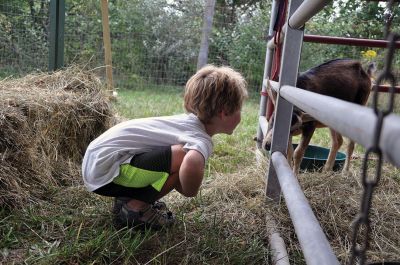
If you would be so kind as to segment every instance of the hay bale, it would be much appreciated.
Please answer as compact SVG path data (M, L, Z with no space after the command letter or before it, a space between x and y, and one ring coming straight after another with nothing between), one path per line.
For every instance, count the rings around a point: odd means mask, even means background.
M110 98L103 89L104 85L92 72L84 71L75 65L67 69L49 74L41 74L29 75L20 79L10 79L0 81L0 194L0 205L17 206L23 204L27 199L44 198L52 187L80 182L80 165L82 157L88 144L111 125L113 115L110 102Z

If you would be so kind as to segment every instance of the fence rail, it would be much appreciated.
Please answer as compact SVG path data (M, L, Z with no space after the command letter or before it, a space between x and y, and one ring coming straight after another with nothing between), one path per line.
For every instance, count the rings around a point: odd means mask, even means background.
M329 0L305 0L296 10L293 14L289 19L288 24L291 28L295 29L299 29L309 20L320 11L328 4L332 1Z
M293 173L284 155L279 152L274 152L271 157L271 160L276 170L285 200L287 206L302 249L303 249L305 259L308 265L318 265L322 264L327 265L339 264L337 259L332 250L330 245L323 232L306 198L303 193L295 175Z
M303 110L324 124L345 136L350 138L367 148L371 146L377 117L371 108L344 101L334 98L318 94L294 87L290 86L283 86L280 90L280 95L284 98ZM386 117L382 129L382 134L380 144L381 149L386 156L386 159L394 165L400 168L400 116L393 114Z
M347 46L351 45L361 47L370 47L383 48L387 47L389 41L385 40L375 40L371 39L355 38L343 37L325 36L315 35L305 34L303 40L304 42L321 43L328 44L343 45L347 45ZM400 48L400 42L396 42L396 48Z
M303 25L331 1L323 0L291 0L289 7L289 18L281 30L281 37L277 40L271 39L267 44L267 53L271 54L276 47L276 43L283 43L282 51L282 58L272 58L272 56L266 56L264 77L258 131L258 146L261 141L260 133L265 135L268 125L265 115L266 104L271 104L265 101L267 85L278 92L277 103L275 107L275 121L271 149L271 161L266 178L266 195L274 200L279 201L282 192L298 237L307 264L340 264L334 254L299 185L285 157L287 151L290 121L294 104L324 124L368 148L372 145L375 131L376 116L372 109L330 97L317 94L295 87L299 64L301 47L304 40ZM400 117L392 113L384 119L380 145L386 159L393 164L400 167ZM274 60L281 60L282 65L279 76L279 82L269 81L271 66ZM369 45L383 45L383 43L350 40L344 38L332 40L349 44L362 46Z

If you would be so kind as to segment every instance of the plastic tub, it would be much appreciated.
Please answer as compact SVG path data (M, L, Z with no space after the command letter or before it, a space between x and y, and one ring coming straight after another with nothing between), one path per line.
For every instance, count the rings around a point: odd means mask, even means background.
M316 171L322 169L325 164L326 160L327 160L330 149L314 145L309 145L306 150L304 157L300 165L300 170L305 171ZM333 169L334 171L338 171L342 169L346 159L346 154L338 151L335 161ZM293 147L296 148L297 144L293 144Z

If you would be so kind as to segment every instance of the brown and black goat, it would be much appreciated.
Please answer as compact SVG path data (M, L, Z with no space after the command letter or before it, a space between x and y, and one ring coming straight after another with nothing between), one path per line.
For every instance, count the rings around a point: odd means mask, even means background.
M317 66L299 75L297 80L296 87L320 94L329 96L361 105L365 105L368 99L371 88L371 73L374 68L373 64L369 65L367 72L363 70L361 63L359 61L348 59L335 59ZM301 134L300 142L294 151L291 142L291 136L288 151L288 160L290 164L293 156L293 172L298 173L301 161L303 158L306 149L316 128L326 127L326 126L298 108L294 106L293 114L291 123L290 136ZM336 155L343 142L343 136L330 128L332 144L324 169L326 171L332 170L334 165ZM273 128L273 116L269 123L269 127L263 141L263 146L266 150L270 150ZM354 149L354 141L349 139L345 164L343 170L348 171L350 159ZM275 106L276 93L269 88L268 93Z

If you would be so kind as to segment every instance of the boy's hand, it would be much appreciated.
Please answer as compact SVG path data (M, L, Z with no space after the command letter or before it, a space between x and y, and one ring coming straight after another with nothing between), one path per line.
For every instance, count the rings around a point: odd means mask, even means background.
M204 173L205 161L203 155L199 152L195 150L189 150L183 159L179 172L179 179L181 187L180 193L187 197L192 197L196 196L202 181Z

